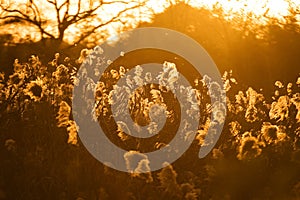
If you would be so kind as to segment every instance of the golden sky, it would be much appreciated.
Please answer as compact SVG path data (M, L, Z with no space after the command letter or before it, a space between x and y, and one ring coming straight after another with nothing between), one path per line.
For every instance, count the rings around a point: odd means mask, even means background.
M185 0L185 2L196 8L204 7L210 9L212 9L216 4L223 9L224 12L229 19L238 16L241 18L245 18L251 14L256 23L265 23L264 18L260 17L267 11L268 16L277 18L281 20L284 19L284 16L289 15L289 8L292 7L300 10L300 0ZM133 27L140 21L150 21L151 17L149 13L149 8L151 8L157 13L163 12L165 8L167 8L172 0L149 0L145 7L138 9L130 13L135 17L130 21ZM98 13L99 17L104 21L114 14L121 10L126 6L130 6L132 2L131 0L122 0L129 3L115 3L111 5L106 5L101 8ZM35 0L36 4L41 8L42 12L41 13L47 20L56 19L56 15L51 4L50 4L45 0ZM32 38L36 31L27 26L26 29L31 31L18 31L14 25L14 27L5 27L6 32L11 32L16 31L21 34L20 38L25 38L29 34ZM20 4L26 4L28 0L2 0L2 3L16 6L14 8L20 8ZM81 30L77 27L71 27L67 30L68 40L72 42L72 35L75 36ZM106 30L108 30L109 34L113 34L118 31L120 24L116 23L110 26L110 28L106 27ZM77 9L77 0L71 0L72 4L70 11L75 13ZM86 6L87 8L93 0L87 0L82 9ZM50 23L48 29L50 32L57 31L52 27ZM88 24L92 26L96 24L100 22L92 21ZM61 3L65 0L56 0Z
M273 16L279 17L285 15L289 14L288 13L289 4L287 0L190 0L190 4L196 7L200 7L204 6L210 8L214 5L214 4L219 3L224 10L229 13L230 12L244 14L252 12L256 15L262 15L268 8L269 10L269 14ZM300 3L300 2L295 0L291 0L290 2L295 5L299 7Z

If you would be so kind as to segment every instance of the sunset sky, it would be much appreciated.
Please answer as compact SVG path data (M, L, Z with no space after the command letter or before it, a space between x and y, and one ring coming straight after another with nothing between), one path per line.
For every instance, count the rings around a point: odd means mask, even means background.
M274 17L284 22L284 16L288 16L290 13L290 8L296 11L300 9L300 1L294 0L263 0L265 1L257 0L185 0L183 1L194 7L198 8L203 7L209 9L217 7L222 9L227 19L232 19L236 17L240 19L249 19L249 15L254 24L265 24L267 19L262 16ZM151 21L151 17L153 16L153 12L158 13L163 12L170 4L176 2L171 0L149 0L144 7L139 8L128 12L131 16L127 23L130 23L133 28L141 21ZM134 6L134 1L125 0L118 3L115 2L112 4L102 6L97 12L99 17L98 20L89 21L89 26L99 24L99 19L104 22L110 19L110 17L126 7ZM17 33L22 38L26 38L29 34L31 38L37 38L38 30L35 30L31 27L26 27L26 31L24 31L24 25L18 27L8 24L3 31L3 33ZM56 20L56 14L52 5L43 0L35 0L36 3L40 8L42 16L49 21ZM81 27L70 26L66 32L68 36L64 40L71 42L76 35L79 35ZM27 1L22 0L2 0L3 5L7 4L15 8L21 8L23 3L24 9L25 9ZM111 35L117 33L122 23L113 23L103 28ZM73 0L70 9L70 14L75 14L78 8L77 0ZM92 4L97 4L97 1L87 1L87 3L82 3L81 8L83 10L88 9ZM47 29L51 32L55 32L56 28L53 23L48 23ZM60 4L64 2L63 0L59 0ZM138 1L136 0L135 3L142 2L142 0ZM63 8L61 14L66 11ZM184 13L177 13L180 15L184 15Z

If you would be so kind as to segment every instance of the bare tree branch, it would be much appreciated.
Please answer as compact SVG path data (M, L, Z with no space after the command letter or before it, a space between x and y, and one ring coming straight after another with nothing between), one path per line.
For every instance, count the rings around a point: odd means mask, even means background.
M45 30L42 26L42 22L39 17L35 16L34 17L33 19L28 15L20 10L14 9L10 9L0 4L0 8L8 14L5 16L0 17L0 19L10 19L8 18L19 19L20 21L24 21L29 23L37 27L40 31L42 35L44 34L51 38L55 38L54 35L51 34ZM38 13L37 10L36 13Z
M65 2L61 4L58 8L60 10L66 5L68 4L68 6L70 2L68 1L70 0L66 0Z
M12 7L12 5L7 5L0 4L0 11L3 11L0 14L0 20L13 19L17 19L21 21L26 22L34 26L39 30L42 39L45 38L50 38L59 40L63 41L66 30L72 25L81 24L85 22L93 19L98 20L99 12L98 12L101 7L105 5L123 5L124 9L114 14L109 20L105 21L94 27L90 27L86 30L81 30L84 32L76 43L81 42L93 33L98 29L111 23L116 22L121 20L120 17L126 12L137 8L145 5L145 0L141 2L139 1L133 1L129 2L124 0L109 1L97 0L99 1L94 0L89 5L88 9L83 5L83 1L79 0L71 4L71 0L65 0L59 3L59 1L55 0L43 0L46 2L56 15L54 20L43 15L41 15L42 11L39 2L34 0L30 0L26 5L26 9L23 10L22 3L20 7ZM54 32L50 31L47 29L49 25L53 26L57 30ZM71 6L76 11L71 13ZM128 7L129 4L134 6Z
M124 13L130 10L140 7L142 5L134 5L136 6L129 7L125 9L124 9L121 11L116 15L109 20L94 27L87 31L83 34L81 36L75 43L79 43L85 39L91 34L95 32L96 30L113 22L114 22L118 21L119 17Z

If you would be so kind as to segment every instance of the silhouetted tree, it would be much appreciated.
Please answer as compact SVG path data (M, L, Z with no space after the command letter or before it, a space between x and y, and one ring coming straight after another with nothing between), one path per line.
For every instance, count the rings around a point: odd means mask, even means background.
M29 0L25 3L20 2L20 3L5 1L0 4L0 21L2 24L13 23L25 23L36 28L40 34L40 39L49 38L61 41L64 41L66 33L71 26L79 27L78 37L75 38L74 44L82 41L101 28L111 23L117 22L126 23L125 17L129 15L131 10L144 6L145 2L140 0L127 2L122 0L118 1L89 0L88 3L83 1L77 0L76 1L66 0L61 1L57 0L45 0L41 1L33 0ZM111 16L107 15L105 17L101 16L101 12L104 13L103 8L111 5L115 5L119 7L114 12L111 12Z

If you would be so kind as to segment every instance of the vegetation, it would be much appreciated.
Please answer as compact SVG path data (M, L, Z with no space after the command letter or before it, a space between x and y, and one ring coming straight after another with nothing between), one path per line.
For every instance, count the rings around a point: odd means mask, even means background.
M1 158L1 194L8 199L38 199L42 198L55 199L75 198L100 199L106 197L110 199L146 199L183 199L212 198L217 199L230 198L234 199L247 198L279 198L290 199L299 197L299 164L300 147L299 143L300 103L300 77L296 82L285 85L278 81L274 84L277 89L274 93L272 101L268 101L262 94L249 87L246 91L239 90L239 86L230 73L224 73L224 80L228 93L228 113L225 126L221 140L209 156L201 161L196 158L206 124L201 125L199 132L193 145L184 157L175 162L173 167L169 166L160 171L148 175L128 174L115 171L101 164L88 153L77 137L76 129L71 113L71 98L75 72L78 69L65 58L63 63L56 62L60 55L56 54L54 60L47 65L43 65L36 56L32 56L27 63L20 64L16 59L14 66L14 72L5 82L5 76L1 73ZM106 76L108 80L119 79L114 73L121 74L123 69L119 68ZM105 110L106 105L100 110ZM117 134L116 131L109 134Z
M199 149L207 130L212 107L207 92L209 85L204 84L203 80L209 77L194 77L192 73L186 72L200 95L199 104L202 113L198 133L188 151L172 165L167 165L161 170L149 173L123 173L112 169L93 158L80 141L72 114L72 91L77 80L75 75L82 63L89 54L90 50L84 49L69 57L62 53L56 53L41 60L36 54L25 60L14 59L11 72L0 72L0 199L132 199L300 199L300 83L298 53L300 42L299 25L293 20L283 25L277 22L263 26L263 37L258 37L253 28L243 32L235 26L236 22L213 16L208 10L196 9L181 4L172 7L154 18L151 26L161 26L178 30L191 36L201 43L209 52L223 72L224 87L227 93L227 114L225 121L223 132L216 146L208 156L202 159L198 158ZM111 123L110 98L112 87L126 72L131 66L116 65L104 72L97 86L96 100L98 101L97 115L101 126L106 127L107 134L114 143L125 149L136 150L141 147L148 150L158 149L172 138L171 128L163 132L159 141L134 140L126 135L115 123ZM143 90L138 90L131 100L131 113L134 118L142 117L138 123L144 123L146 117L142 114L146 107L142 103L137 106L134 101L142 102L144 93L152 93L158 99L169 97L169 91L157 93L158 87L154 86L150 87L146 86ZM146 159L131 170L138 172L150 166ZM135 72L135 77L127 77L129 81L143 80L141 74ZM174 110L178 109L178 102L170 97L165 102L172 101ZM159 52L159 57L163 65L165 57L173 56ZM173 61L180 72L180 63L184 60ZM185 13L185 21L179 18L177 13ZM131 153L127 153L127 161L130 166ZM176 124L178 120L173 114L174 120L171 124ZM73 18L65 15L67 21ZM69 1L59 6L63 8ZM135 53L134 57L144 57ZM54 5L57 1L48 1ZM221 33L213 30L225 30ZM150 26L148 23L139 26ZM172 15L172 20L166 17ZM193 16L199 16L196 21ZM43 37L48 35L41 32ZM82 12L77 19L83 16Z

